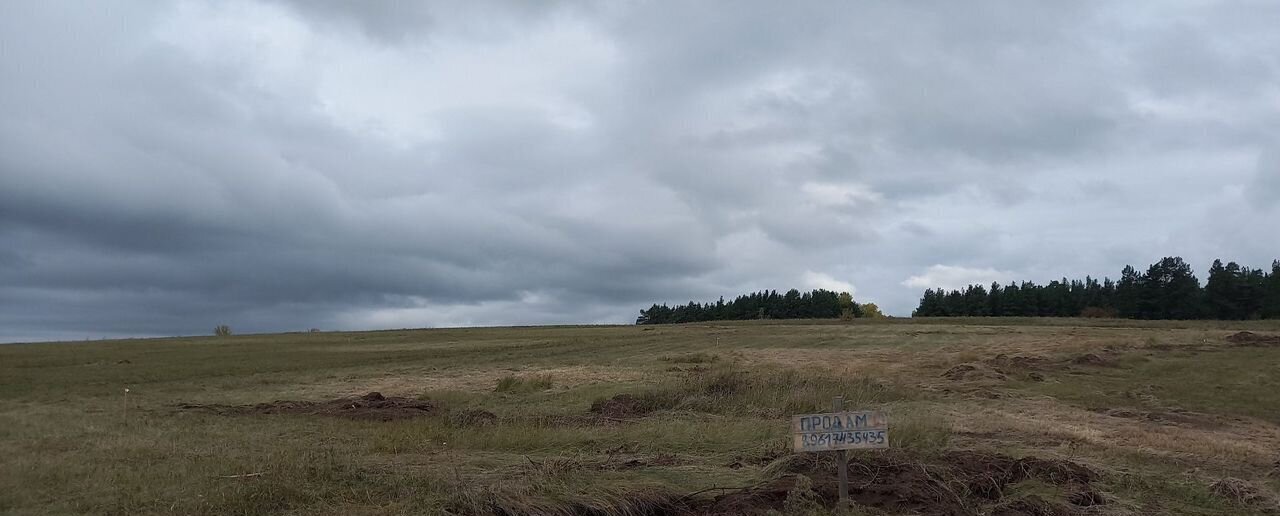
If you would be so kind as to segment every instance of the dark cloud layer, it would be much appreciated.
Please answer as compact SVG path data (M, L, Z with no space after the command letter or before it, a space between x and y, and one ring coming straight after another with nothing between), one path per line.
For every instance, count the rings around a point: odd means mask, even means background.
M1201 267L1218 255L1260 267L1280 253L1266 236L1280 221L1280 179L1274 135L1280 124L1280 6L1272 2L927 2L537 3L471 2L453 5L268 1L105 4L30 2L0 6L0 241L0 341L205 333L222 322L240 331L631 321L641 305L731 295L759 288L838 288L905 316L923 288L981 281L1115 274L1120 266L1178 253Z

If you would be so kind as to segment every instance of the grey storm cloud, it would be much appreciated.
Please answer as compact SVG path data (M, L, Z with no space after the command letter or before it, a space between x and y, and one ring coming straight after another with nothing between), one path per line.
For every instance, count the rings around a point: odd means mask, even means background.
M0 341L205 333L218 323L243 331L631 321L642 306L734 295L757 289L845 288L897 315L908 315L923 288L975 281L1116 275L1120 267L1178 254L1202 268L1216 256L1262 267L1280 251L1259 237L1280 223L1280 181L1274 134L1280 123L1280 5L1270 1L1070 2L472 2L457 4L267 0L175 3L10 2L0 8L0 251Z

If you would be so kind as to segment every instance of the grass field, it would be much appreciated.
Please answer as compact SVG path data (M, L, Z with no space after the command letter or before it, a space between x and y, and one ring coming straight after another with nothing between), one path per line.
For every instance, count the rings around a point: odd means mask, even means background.
M1242 329L1264 336L1280 334L1280 323L1146 322L1083 320L954 319L835 322L747 322L644 327L548 327L283 334L0 346L0 514L724 514L771 510L785 514L1265 514L1275 510L1280 475L1280 344L1227 340ZM844 395L849 407L889 411L893 450L852 453L856 507L833 509L830 458L791 454L787 431L790 414L828 409L835 395ZM262 404L277 401L319 402L374 393L424 402L405 417L382 422L377 413L346 412L348 405Z

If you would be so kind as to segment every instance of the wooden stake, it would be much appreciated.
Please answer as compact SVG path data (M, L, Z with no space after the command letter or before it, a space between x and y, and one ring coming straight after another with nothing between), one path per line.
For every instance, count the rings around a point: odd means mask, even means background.
M837 450L839 489L839 504L842 506L848 504L849 497L847 453L845 449ZM842 412L844 408L844 400L843 396L838 396L833 399L832 408L833 412Z

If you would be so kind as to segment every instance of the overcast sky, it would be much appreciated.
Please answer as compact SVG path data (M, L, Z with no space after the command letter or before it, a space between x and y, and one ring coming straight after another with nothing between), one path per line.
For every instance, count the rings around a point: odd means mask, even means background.
M1143 267L1167 254L1186 257L1201 277L1215 256L1261 268L1280 256L1280 7L1275 0L741 2L403 2L289 1L71 2L33 0L0 2L0 341L209 334L217 323L245 332L550 323L629 323L649 303L712 300L760 289L843 289L896 315L909 315L923 289L1001 280L1117 275L1125 263Z

